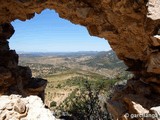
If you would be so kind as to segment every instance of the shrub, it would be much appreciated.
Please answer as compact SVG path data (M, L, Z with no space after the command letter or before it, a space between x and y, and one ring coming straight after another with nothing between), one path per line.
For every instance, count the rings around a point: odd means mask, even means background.
M101 104L99 96L103 97L102 96L100 93L103 87L103 84L102 84L96 88L94 87L96 86L92 86L92 84L85 80L83 88L80 89L80 93L79 95L75 97L75 100L73 99L74 97L72 96L69 97L70 103L66 110L65 108L63 111L65 111L69 113L72 117L76 118L76 120L112 120L110 114L109 114L107 109L107 105L103 105Z
M50 107L54 107L58 104L54 101L53 101L50 103Z

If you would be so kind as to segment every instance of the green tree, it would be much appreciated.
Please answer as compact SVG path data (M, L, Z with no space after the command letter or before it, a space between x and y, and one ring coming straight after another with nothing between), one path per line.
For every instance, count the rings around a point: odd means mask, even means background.
M108 112L106 103L103 107L104 107L102 110L102 105L100 101L101 94L100 93L103 87L103 84L100 85L96 88L91 88L93 87L92 84L85 80L84 87L80 89L79 93L80 94L75 97L70 99L70 105L68 109L66 111L73 117L77 119L75 120L112 120L110 114Z

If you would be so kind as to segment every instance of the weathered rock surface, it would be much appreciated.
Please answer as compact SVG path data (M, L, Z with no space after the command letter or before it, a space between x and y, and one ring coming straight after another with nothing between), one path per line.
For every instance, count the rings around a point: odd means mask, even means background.
M114 114L114 118L117 119L130 120L123 115L127 112L132 113L136 113L142 111L149 111L153 108L160 106L160 56L160 42L159 38L160 32L159 33L160 25L160 0L91 0L5 0L0 0L0 60L1 82L0 80L1 90L1 94L11 93L15 90L15 93L19 93L25 95L42 93L45 85L43 81L36 83L32 84L31 76L29 68L17 67L18 57L14 51L9 50L8 43L5 39L9 39L14 32L13 28L9 23L15 19L19 19L24 21L33 17L35 13L39 13L43 10L47 8L54 9L59 13L60 17L67 19L76 24L85 25L90 34L96 36L101 37L107 39L109 43L120 59L124 60L124 63L128 66L128 70L132 72L135 75L133 79L129 80L126 86L118 92L116 91L109 103L110 111ZM40 88L39 92L36 87ZM36 88L36 91L33 90Z
M160 9L160 1L158 0L149 0L147 5L148 7L148 15L147 16L152 19L155 20L160 19L160 11L159 13Z
M138 79L134 78L131 79L127 81L127 85L120 89L116 86L115 88L116 88L112 97L108 102L108 105L109 109L113 116L115 120L117 119L124 120L132 120L134 116L135 116L135 120L159 120L158 115L160 115L159 110L160 102L159 91L157 90L155 90L155 86L146 82L144 82ZM148 78L154 81L152 82L156 82L158 81L153 78ZM141 115L141 117L136 116L137 114ZM146 117L148 115L149 117ZM153 116L151 117L150 117L151 115Z
M24 98L23 98L19 95L14 95L6 96L8 95L4 95L0 97L0 120L55 120L55 118L50 111L50 110L45 108L41 99L42 98L40 98L36 96L31 96Z

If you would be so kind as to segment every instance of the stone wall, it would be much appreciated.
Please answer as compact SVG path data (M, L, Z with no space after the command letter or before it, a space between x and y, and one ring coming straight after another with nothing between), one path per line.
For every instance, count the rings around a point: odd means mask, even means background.
M1 73L0 72L1 83L0 81L2 94L8 94L14 91L25 96L27 94L38 94L43 93L44 87L47 83L43 80L37 80L32 81L30 69L25 67L17 67L18 57L15 52L16 51L9 50L7 39L12 36L13 30L10 31L11 27L10 22L16 19L19 19L24 21L33 17L35 13L39 13L43 10L47 8L56 10L59 13L60 17L67 19L76 24L82 25L86 27L91 35L92 35L107 39L109 43L118 56L128 67L128 71L131 71L134 75L134 77L128 81L126 86L122 87L116 89L114 94L111 99L108 103L110 110L113 114L115 120L118 119L131 119L125 117L125 113L151 113L153 108L159 108L156 106L160 106L160 39L159 35L160 23L160 16L159 12L160 8L160 4L159 0L11 0L3 1L5 0L0 0L0 20L1 28L0 26L1 46L1 56L0 60ZM8 79L9 83L7 81Z
M42 101L39 97L35 96L31 96L24 98L23 96L23 98L19 95L12 95L8 96L6 95L2 95L4 96L0 96L0 119L3 120L56 120L55 118L49 109L46 109Z
M27 67L18 66L18 56L15 51L16 50L10 50L8 43L10 42L6 41L11 37L14 32L14 29L11 24L7 23L3 23L5 24L1 24L0 29L0 95L21 94L24 98L25 97L29 95L37 95L42 98L43 101L44 99L44 92L47 82L48 81L43 79L37 78L32 78L32 74L30 69L31 68Z

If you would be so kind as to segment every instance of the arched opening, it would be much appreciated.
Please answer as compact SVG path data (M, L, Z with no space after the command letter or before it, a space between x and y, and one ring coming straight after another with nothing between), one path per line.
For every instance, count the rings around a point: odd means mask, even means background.
M71 23L58 17L58 15L55 11L45 10L39 16L37 13L33 19L25 22L17 21L11 22L15 30L16 31L10 40L10 46L18 51L19 55L19 66L28 66L31 68L33 77L44 78L48 80L48 84L45 91L45 102L49 107L52 106L52 109L57 110L66 107L66 101L71 102L67 99L74 99L78 93L81 86L87 79L91 83L95 85L93 89L98 89L97 87L103 83L104 85L102 89L101 98L106 99L108 92L104 92L105 90L108 91L109 89L115 82L128 79L127 73L123 72L126 67L122 63L122 61L119 61L114 52L109 49L111 49L107 43L107 41L103 39L95 37L89 35L86 29L80 26Z

